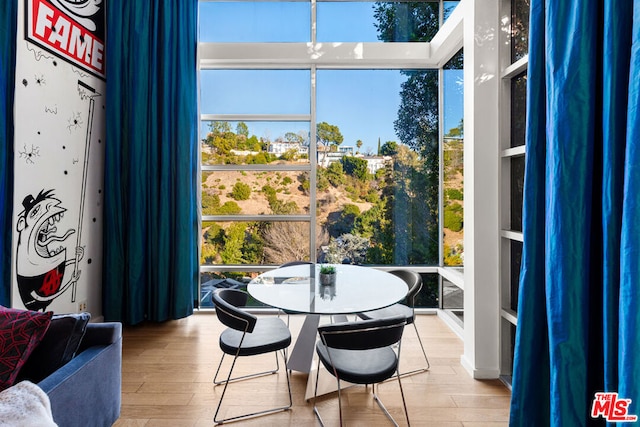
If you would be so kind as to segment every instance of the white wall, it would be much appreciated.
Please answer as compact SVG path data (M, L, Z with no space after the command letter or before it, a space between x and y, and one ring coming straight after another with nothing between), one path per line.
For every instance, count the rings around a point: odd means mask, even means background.
M14 166L15 170L13 224L13 273L12 306L65 313L83 311L91 312L93 319L101 319L103 165L105 136L105 80L99 76L104 74L103 53L98 36L104 27L103 20L98 23L96 31L81 34L80 22L89 27L104 11L88 17L63 16L54 7L39 0L19 0L19 8L16 63ZM25 1L40 16L35 19L43 39L25 38L25 30L29 20L25 19ZM80 57L75 62L64 50ZM25 218L25 205L30 208ZM39 193L43 198L36 203ZM39 232L47 228L46 235Z

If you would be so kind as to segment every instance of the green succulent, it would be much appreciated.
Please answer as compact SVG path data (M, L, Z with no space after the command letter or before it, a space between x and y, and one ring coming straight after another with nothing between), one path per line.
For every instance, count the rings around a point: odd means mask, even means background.
M334 266L326 265L325 266L321 266L320 271L321 274L333 274L336 272L336 268Z

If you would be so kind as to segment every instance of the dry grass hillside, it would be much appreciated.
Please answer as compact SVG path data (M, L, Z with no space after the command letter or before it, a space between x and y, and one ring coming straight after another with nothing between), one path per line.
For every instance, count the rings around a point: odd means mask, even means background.
M295 202L299 209L299 213L307 214L310 209L309 205L310 201L309 196L302 188L302 182L306 176L305 172L284 171L274 172L217 171L210 174L203 183L203 187L218 194L221 204L230 201L235 201L242 210L242 214L258 215L271 213L268 200L262 189L266 184L276 189L277 199L283 202ZM345 204L352 204L357 205L361 212L371 209L371 203L359 201L355 203L345 192L330 186L328 189L317 194L318 204L318 222L323 225L331 212L339 212ZM242 182L250 186L251 194L249 200L234 200L231 196L233 185L237 182Z

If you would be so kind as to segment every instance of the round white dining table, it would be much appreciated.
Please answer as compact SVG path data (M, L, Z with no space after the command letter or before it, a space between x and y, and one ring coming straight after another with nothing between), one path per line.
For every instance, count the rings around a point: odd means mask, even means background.
M292 351L287 365L290 370L310 373L316 336L320 315L341 315L354 314L390 306L404 299L408 291L408 286L406 282L393 274L375 268L341 264L302 264L277 268L259 275L248 284L247 290L250 295L261 303L290 312L308 314ZM336 269L335 284L321 285L319 278L321 265L332 265Z
M336 270L334 284L322 285L319 280L320 264L304 264L278 268L259 275L248 284L247 290L255 299L266 305L292 312L323 315L350 314L382 308L396 303L406 297L408 289L406 282L393 274L373 268L353 265L331 264Z

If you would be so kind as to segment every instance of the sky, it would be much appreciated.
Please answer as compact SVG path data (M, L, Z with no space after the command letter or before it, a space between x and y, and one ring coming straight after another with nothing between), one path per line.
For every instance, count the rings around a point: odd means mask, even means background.
M397 70L321 70L317 71L316 107L317 121L337 125L344 137L343 145L355 146L358 139L364 141L361 151L376 153L378 141L399 141L393 127L400 103L400 86L406 78ZM310 70L208 70L201 72L201 114L310 114ZM208 2L200 5L200 40L223 42L310 42L309 2ZM317 2L318 38L319 42L339 41L346 42L378 42L374 23L372 2ZM462 117L462 70L445 71L444 86L445 132L457 125ZM289 131L309 131L309 123L273 123L247 122L249 133L274 139Z

